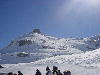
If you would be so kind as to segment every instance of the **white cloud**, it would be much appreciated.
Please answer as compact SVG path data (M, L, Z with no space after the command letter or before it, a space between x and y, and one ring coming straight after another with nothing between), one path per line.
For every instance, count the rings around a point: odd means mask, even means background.
M69 3L68 0L66 0L63 4L59 9L57 12L58 12L58 17L59 15L60 20L63 20L70 15L74 14L73 18L74 17L76 17L80 15L81 13L84 14L84 12L88 12L92 13L92 11L95 12L93 11L98 12L100 11L100 0L71 0Z

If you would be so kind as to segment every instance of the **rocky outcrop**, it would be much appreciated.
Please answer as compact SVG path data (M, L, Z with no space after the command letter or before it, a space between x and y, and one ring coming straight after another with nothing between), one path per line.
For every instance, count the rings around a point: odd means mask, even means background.
M33 32L36 33L41 33L40 29L33 29Z

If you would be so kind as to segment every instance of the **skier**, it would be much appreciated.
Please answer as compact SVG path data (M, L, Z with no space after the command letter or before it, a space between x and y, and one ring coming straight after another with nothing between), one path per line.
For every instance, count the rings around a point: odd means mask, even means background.
M54 66L53 67L53 75L58 75L58 67Z
M20 70L19 72L18 70L18 75L23 75Z
M63 75L60 71L59 69L58 71L58 75Z
M53 75L52 71L50 70L48 66L47 65L46 70L47 71L46 75Z
M46 71L50 70L48 66L46 67Z
M37 68L36 73L35 75L42 75L40 71L39 71Z

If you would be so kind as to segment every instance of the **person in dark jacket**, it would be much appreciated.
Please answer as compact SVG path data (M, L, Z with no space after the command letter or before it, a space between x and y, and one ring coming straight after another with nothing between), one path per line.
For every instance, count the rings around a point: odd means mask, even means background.
M23 75L20 70L19 72L18 70L18 75Z
M65 75L71 75L71 72L68 70L63 72L64 74Z
M39 71L37 68L36 73L35 75L42 75L40 71Z
M52 71L50 70L48 66L47 65L46 70L47 71L46 75L53 75Z
M10 72L6 75L14 75L12 74L14 73Z
M59 69L58 71L58 75L63 75L60 71Z
M17 75L15 72L13 75Z
M53 67L53 75L58 75L58 67L54 66Z
M48 66L46 67L46 71L50 70Z

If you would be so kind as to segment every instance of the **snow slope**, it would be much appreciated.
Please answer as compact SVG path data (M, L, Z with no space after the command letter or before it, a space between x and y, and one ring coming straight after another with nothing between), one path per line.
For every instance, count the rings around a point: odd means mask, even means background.
M18 70L19 72L19 70L25 75L35 75L36 71L36 69L39 69L41 71L42 75L45 75L46 72L45 69L47 65L46 64L42 65L35 65L31 63L27 64L26 63L24 64L13 64L11 65L7 64L3 66L6 66L6 68L2 69L0 69L0 73L6 73L10 72L17 73ZM54 64L50 65L49 63L48 67L49 66L52 71L52 69L53 65L58 66L58 69L60 69L62 73L66 70L70 70L72 74L73 75L93 75L91 74L95 75L99 75L100 73L100 68L86 68L75 65L70 65L72 64L68 65L70 64Z
M89 51L84 53L78 54L66 55L62 55L49 58L44 59L34 62L34 64L40 64L38 65L48 64L52 64L50 63L57 64L72 64L86 67L100 67L100 49L96 49L98 50Z

